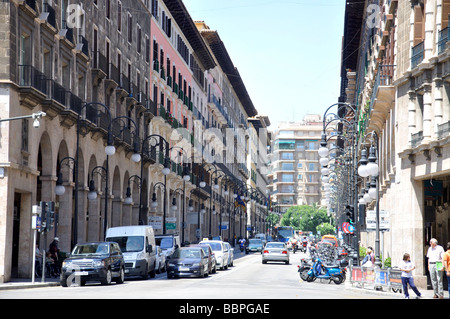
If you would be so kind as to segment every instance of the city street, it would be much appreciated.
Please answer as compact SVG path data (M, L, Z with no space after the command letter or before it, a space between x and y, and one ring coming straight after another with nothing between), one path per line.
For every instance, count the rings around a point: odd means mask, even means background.
M222 271L218 270L216 274L212 274L205 278L192 278L172 279L168 280L165 273L159 274L154 279L144 280L131 279L120 285L102 286L95 283L88 283L83 287L74 287L64 288L59 286L42 288L9 290L0 291L0 299L45 299L49 300L58 299L174 299L184 300L215 299L342 299L368 299L393 298L392 294L374 295L361 293L356 289L348 289L346 283L339 285L318 280L312 283L305 282L300 279L296 268L303 253L290 254L290 264L270 262L266 264L261 264L261 256L258 252L243 256L239 250L234 262L234 266Z

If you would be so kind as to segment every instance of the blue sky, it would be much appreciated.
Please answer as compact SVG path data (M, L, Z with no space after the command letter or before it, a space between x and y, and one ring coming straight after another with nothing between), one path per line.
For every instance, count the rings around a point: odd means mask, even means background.
M345 1L341 0L288 0L284 1L258 0L183 0L193 20L203 20L212 30L216 30L224 43L235 67L237 67L249 94L259 114L268 115L271 122L270 130L276 129L279 121L299 121L307 114L323 114L328 107L338 101L340 86L341 47L344 23Z

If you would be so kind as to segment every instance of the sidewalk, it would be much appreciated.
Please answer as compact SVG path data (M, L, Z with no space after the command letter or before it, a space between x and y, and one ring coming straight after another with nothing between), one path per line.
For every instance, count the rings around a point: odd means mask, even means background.
M35 278L35 282L33 283L31 278L12 278L10 282L4 283L0 283L0 291L6 290L17 289L38 288L54 286L58 286L60 285L59 280L59 278L45 278L45 282L41 282L41 278Z
M345 282L345 289L360 292L358 293L377 295L383 296L387 296L393 299L404 299L404 295L403 291L395 293L391 290L387 290L387 288L383 287L383 290L376 290L372 287L367 286L362 288L363 287L357 287L357 282L352 285L348 278ZM433 299L434 293L432 289L428 290L418 288L422 296L421 300L422 299ZM410 287L409 292L410 299L415 299L416 296ZM444 291L444 299L449 299L448 291Z

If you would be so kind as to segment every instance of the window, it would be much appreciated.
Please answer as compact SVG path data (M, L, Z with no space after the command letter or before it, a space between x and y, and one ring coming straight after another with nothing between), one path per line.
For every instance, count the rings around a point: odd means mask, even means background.
M297 166L297 168L303 168L303 164L299 162Z
M424 40L425 30L425 23L424 6L423 4L419 4L415 6L414 7L414 39L413 46L415 46L422 42Z
M292 174L282 174L281 177L281 181L284 182L293 182L294 180L294 175Z
M148 36L146 34L145 40L145 44L146 48L145 57L147 64L150 60L150 41Z
M106 5L105 3L106 9L106 18L109 19L110 19L111 5L110 0L106 0Z
M281 169L284 170L293 170L294 168L294 164L292 163L282 163Z
M311 171L315 171L315 163L309 163L308 166L308 170Z
M117 15L117 19L118 31L121 32L122 28L122 5L120 1L118 3Z
M128 41L130 43L132 43L132 15L128 12Z
M289 153L285 152L280 154L281 155L281 159L284 160L293 160L293 153Z
M141 35L142 30L141 32L141 28L138 24L137 29L137 53L141 54L141 39L142 33Z

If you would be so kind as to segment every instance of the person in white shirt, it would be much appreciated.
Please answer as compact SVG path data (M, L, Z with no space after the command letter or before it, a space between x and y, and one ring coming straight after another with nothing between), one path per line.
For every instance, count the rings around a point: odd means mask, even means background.
M409 253L405 253L403 256L403 259L399 267L402 272L401 274L401 278L403 287L403 291L406 299L409 299L408 284L415 293L417 297L415 298L420 298L421 294L417 288L414 283L412 272L415 268L415 265L411 262Z
M437 271L436 262L438 261L442 261L442 256L443 258L444 251L443 247L437 244L439 242L433 237L430 241L430 246L427 253L428 263L428 269L430 273L430 277L433 288L435 294L433 298L443 299L443 288L442 277L441 271Z

